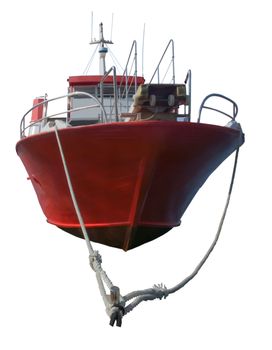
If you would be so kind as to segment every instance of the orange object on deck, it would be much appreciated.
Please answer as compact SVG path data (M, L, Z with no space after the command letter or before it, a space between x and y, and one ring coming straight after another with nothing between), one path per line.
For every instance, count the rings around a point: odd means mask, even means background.
M34 109L33 108L31 119L32 122L35 122L43 118L44 106L44 104L42 104ZM45 98L43 97L38 97L33 100L33 106L34 106L45 101Z

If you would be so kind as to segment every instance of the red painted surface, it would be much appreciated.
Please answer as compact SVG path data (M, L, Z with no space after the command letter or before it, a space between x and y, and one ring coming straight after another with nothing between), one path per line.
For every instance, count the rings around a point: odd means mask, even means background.
M61 129L59 133L73 185L80 209L91 239L98 242L127 250L157 237L180 224L180 219L198 190L218 165L243 143L243 135L239 130L223 127L198 123L146 121L148 122L137 122L102 124ZM35 190L42 209L49 222L80 237L79 225L68 189L54 131L26 137L17 143L17 151L26 168Z
M100 83L103 76L99 75L94 76L96 75L87 76L89 75L86 75L82 76L71 76L68 78L69 86L81 85L96 85ZM117 85L125 85L126 83L126 78L123 76L116 76L116 79ZM129 76L128 75L127 80L128 85L135 83L135 77L133 76ZM143 77L136 77L137 85L143 84L145 80L144 79ZM113 82L113 76L108 76L104 81L104 83L108 83L112 84Z
M32 110L32 112L31 121L33 122L37 121L43 117L43 111L44 105L41 105ZM35 98L33 101L33 106L34 106L44 101L44 98Z

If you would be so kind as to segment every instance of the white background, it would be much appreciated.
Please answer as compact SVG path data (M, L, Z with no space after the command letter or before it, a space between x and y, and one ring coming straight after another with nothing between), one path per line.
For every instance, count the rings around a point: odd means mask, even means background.
M13 349L91 349L99 346L123 349L170 348L195 349L271 349L271 251L272 247L271 230L271 61L271 10L268 1L224 1L201 0L160 2L136 1L35 1L2 1L0 10L1 48L0 86L1 92L1 167L0 322L0 348L6 350ZM33 98L46 92L52 97L66 92L68 76L82 73L91 55L90 40L90 11L94 11L94 30L96 34L99 21L104 21L105 37L110 32L111 14L114 13L113 39L116 44L112 49L124 66L133 38L141 43L143 26L146 22L145 55L145 76L150 77L169 38L175 39L177 80L182 82L188 68L193 70L193 113L196 118L201 99L211 92L222 93L236 100L239 106L239 119L246 135L246 142L241 150L234 192L224 228L217 247L197 277L181 291L164 300L144 303L124 318L123 328L111 328L91 270L88 264L88 256L84 241L69 235L46 223L31 185L26 179L27 174L15 152L15 145L19 138L19 122L24 112L31 107ZM182 220L182 225L159 239L127 253L95 244L103 257L103 266L124 295L135 289L151 287L155 283L164 282L169 288L185 277L199 261L213 238L226 195L233 160L232 156L211 177L192 203Z

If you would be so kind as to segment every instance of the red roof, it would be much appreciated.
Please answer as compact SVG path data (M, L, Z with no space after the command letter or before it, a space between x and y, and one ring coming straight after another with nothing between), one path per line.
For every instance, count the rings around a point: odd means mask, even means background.
M69 86L82 85L96 85L100 83L103 76L99 75L86 75L82 76L70 76L67 81L69 82ZM124 76L116 76L117 84L118 85L125 85L126 79ZM137 85L143 84L144 82L145 81L143 77L136 77L137 82ZM104 83L113 83L113 76L108 76L104 81ZM127 76L128 82L129 85L135 81L135 77L133 76Z

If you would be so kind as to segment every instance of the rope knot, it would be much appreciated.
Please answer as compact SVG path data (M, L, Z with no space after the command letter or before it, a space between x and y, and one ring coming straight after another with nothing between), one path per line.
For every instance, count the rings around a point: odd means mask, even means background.
M101 266L102 260L102 258L98 251L94 251L92 255L91 253L89 256L89 260L91 268L95 271L97 270L97 267Z
M153 287L153 289L157 296L157 298L162 299L162 298L166 299L166 298L169 294L169 292L166 286L164 285L166 284L161 283L159 284L155 284Z

